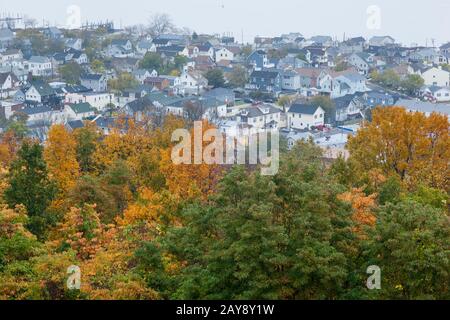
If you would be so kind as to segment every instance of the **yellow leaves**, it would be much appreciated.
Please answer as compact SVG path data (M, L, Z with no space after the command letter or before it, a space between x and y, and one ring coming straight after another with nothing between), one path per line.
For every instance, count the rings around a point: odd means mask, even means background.
M14 235L18 233L28 238L35 238L24 226L28 219L25 208L22 206L18 206L14 209L10 209L5 205L0 206L0 238L10 238Z
M192 128L191 133L191 144L192 148L191 153L192 158L191 161L192 164L174 164L171 158L172 150L171 148L162 151L161 170L165 177L168 190L181 199L190 199L199 197L204 200L213 193L216 185L222 174L222 168L218 165L209 165L203 162L200 164L194 164L194 131ZM214 127L206 121L204 121L202 127L202 136L208 130ZM203 147L204 148L210 144L202 139Z
M50 177L55 180L60 190L64 194L72 187L73 187L79 175L79 165L76 158L76 142L73 136L67 131L63 125L54 125L50 129L44 152L44 158L48 167Z
M135 225L144 222L148 228L158 231L158 226L171 222L175 222L173 215L178 205L176 198L168 192L161 192L157 193L147 188L143 188L139 193L138 200L124 211L123 218L118 217L117 222L119 226L126 226Z

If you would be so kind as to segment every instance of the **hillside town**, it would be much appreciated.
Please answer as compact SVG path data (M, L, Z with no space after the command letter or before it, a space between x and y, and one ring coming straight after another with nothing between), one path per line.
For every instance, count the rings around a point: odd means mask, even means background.
M66 30L55 27L34 27L18 28L4 21L0 30L0 89L1 131L13 121L25 121L30 136L45 142L50 125L63 124L69 129L81 128L86 120L94 123L106 133L120 115L138 120L146 116L162 117L172 114L193 120L206 119L228 134L249 130L277 129L285 136L291 146L299 139L311 137L322 147L342 151L348 137L357 131L362 120L369 118L373 107L399 105L410 111L419 111L428 115L434 112L448 115L450 111L450 42L439 46L405 46L389 36L355 37L340 40L322 35L306 38L300 33L283 34L277 37L256 37L253 43L243 44L230 35L187 34L179 31L169 23L162 29L140 30L132 27L119 30L110 22L87 25L75 30Z
M367 7L360 1L347 6L331 1L312 4L289 0L250 3L238 0L167 1L160 4L135 0L123 3L78 0L68 8L63 1L28 2L27 11L18 1L7 3L8 10L23 10L20 14L0 13L0 300L116 300L166 301L164 316L210 318L262 316L287 310L278 300L324 300L326 308L313 303L312 314L332 309L335 300L346 317L355 304L341 304L346 300L450 300L450 41L449 28L440 28L432 1L425 8L387 3ZM153 317L153 304L138 304L128 307L101 308L127 317L140 305ZM415 9L424 18L413 29L405 23ZM404 43L409 35L420 38L424 45ZM398 19L395 5L404 10ZM43 316L48 317L49 306L45 304ZM322 34L343 31L341 36ZM286 18L289 10L297 21ZM335 25L351 16L351 22ZM153 13L157 9L171 13Z

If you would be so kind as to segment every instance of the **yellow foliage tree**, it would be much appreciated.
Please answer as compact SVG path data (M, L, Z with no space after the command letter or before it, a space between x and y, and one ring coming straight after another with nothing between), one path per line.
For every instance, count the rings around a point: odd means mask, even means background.
M60 191L64 194L72 187L74 186L77 179L79 177L80 171L76 156L76 142L73 136L67 131L63 125L55 125L50 128L44 152L44 158L47 164L51 178L56 181Z

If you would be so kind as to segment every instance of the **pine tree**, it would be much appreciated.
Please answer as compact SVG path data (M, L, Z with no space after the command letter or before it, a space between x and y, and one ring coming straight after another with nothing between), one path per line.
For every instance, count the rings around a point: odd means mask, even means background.
M18 152L17 159L12 162L8 178L9 186L5 191L5 199L8 204L12 208L20 204L24 205L30 218L28 226L33 233L39 236L43 236L45 230L51 219L46 212L48 206L56 194L57 188L49 179L46 163L43 158L43 147L37 143L25 141Z

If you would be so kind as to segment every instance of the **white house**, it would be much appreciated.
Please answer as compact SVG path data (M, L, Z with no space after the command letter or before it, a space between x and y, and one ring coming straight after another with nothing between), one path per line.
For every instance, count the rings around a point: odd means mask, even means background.
M107 79L105 75L103 74L85 74L81 76L80 75L80 79L81 85L96 92L105 92L107 89Z
M20 49L9 49L4 52L0 53L0 64L1 66L10 67L16 67L23 66L23 55Z
M33 76L48 76L52 75L53 71L52 62L49 58L41 56L33 56L27 61L26 62L26 69L30 72L31 72Z
M144 69L138 69L134 71L133 70L132 75L136 78L134 79L138 80L142 85L146 79L154 77L158 77L158 72L155 70L151 71Z
M95 116L96 110L96 109L92 107L89 103L77 103L75 104L67 104L65 105L65 109L67 116L69 120L82 120L89 117Z
M302 130L309 129L313 127L324 126L325 111L319 106L308 105L302 104L293 104L288 111L287 115L288 127L290 129Z
M395 44L395 39L390 36L373 36L369 41L369 45L372 46L382 46L391 45Z
M112 40L111 44L108 46L107 51L107 55L112 57L121 58L131 57L134 56L133 48L132 44L130 40L126 40L117 39L113 40Z
M223 47L215 51L215 62L224 61L222 60L228 61L232 61L234 60L234 56L233 52L232 52L226 48Z
M424 87L421 91L422 92L422 96L427 99L436 102L446 102L450 101L450 87L429 86L428 87Z
M53 88L52 88L46 83L42 81L36 81L32 83L32 84L25 92L25 100L30 101L38 102L40 103L44 102L50 98L50 97L55 95L55 92Z
M65 43L65 47L75 49L73 50L78 50L78 51L82 50L82 46L83 42L82 39L76 38L68 38L70 39L66 39Z
M301 80L301 76L297 73L293 71L286 71L282 73L282 89L285 90L299 90L302 86Z
M139 41L136 46L136 50L140 55L144 55L148 52L155 52L157 51L157 47L152 41L148 40L141 40L143 41Z
M6 72L8 73L0 73L0 98L7 98L11 96L15 93L19 86L19 81L15 75L11 72Z
M349 64L355 67L360 74L366 75L369 73L370 67L373 62L373 56L367 53L361 52L357 53L354 53L350 56L348 60Z
M421 75L424 80L424 84L430 86L437 86L446 87L450 86L450 72L444 70L440 67L433 67L423 72L422 73Z
M252 106L242 109L237 117L238 121L242 124L246 124L251 127L257 129L279 129L281 121L281 110L269 104L263 104L256 106Z
M208 86L208 81L200 72L192 70L188 70L185 68L182 74L178 77L176 81L177 85L175 86L174 91L178 94L183 94L181 95L190 94L199 94L205 88Z
M70 93L66 95L65 103L89 103L93 107L99 111L103 111L107 108L109 104L115 102L113 93L99 92L87 92L85 93Z

